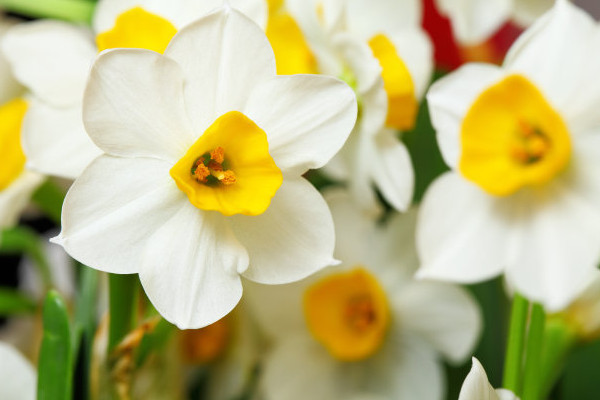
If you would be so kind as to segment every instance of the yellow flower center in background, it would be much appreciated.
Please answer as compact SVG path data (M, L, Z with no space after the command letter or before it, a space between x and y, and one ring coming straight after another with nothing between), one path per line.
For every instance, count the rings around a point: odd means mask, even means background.
M349 272L335 274L325 278L309 288L305 294L304 301L304 309L308 327L315 338L324 345L333 356L344 361L357 361L368 357L378 350L383 342L389 325L389 307L385 293L375 278L363 268L357 268Z
M0 190L7 188L21 173L24 169L26 159L21 146L21 125L27 109L27 103L22 99L15 99L6 103L0 107L0 158L2 165L0 169Z
M180 337L180 347L183 356L187 362L194 364L200 364L212 362L218 358L225 350L229 341L230 335L230 326L227 316L212 324L200 329L191 329L179 331Z
M295 74L317 74L317 65L316 60L300 28L292 16L286 11L282 9L282 2L271 2L269 12L269 16L266 29L266 34L275 53L277 73L282 75Z
M185 193L192 204L200 209L218 211L225 215L241 214L248 215L260 215L266 210L283 180L282 174L269 153L266 133L251 120L238 111L231 111L219 117L199 138L189 149L185 155L170 169L170 174L180 189Z
M398 54L394 45L384 34L378 34L369 40L369 45L375 57L380 63L382 70L382 77L388 100L388 109L386 121L386 127L407 131L414 127L418 108L418 103L415 94L415 87L410 72L401 58Z
M540 185L548 182L567 165L571 154L571 145L568 129L561 117L545 99L542 93L526 78L520 75L512 75L485 90L475 101L469 110L462 124L461 133L462 152L459 164L459 168L463 175L491 194L501 196L509 195L527 185Z
M112 48L143 48L163 53L170 41L177 31L171 22L159 16L146 11L140 7L135 7L119 15L116 20L115 25L111 30L98 34L96 40L99 51Z

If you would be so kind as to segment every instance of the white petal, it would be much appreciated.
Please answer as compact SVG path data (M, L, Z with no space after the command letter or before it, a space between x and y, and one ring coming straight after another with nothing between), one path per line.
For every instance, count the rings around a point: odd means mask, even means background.
M306 323L303 312L303 294L309 284L309 279L312 283L312 277L300 281L288 284L278 285L266 285L257 283L247 280L243 280L244 292L244 299L252 310L252 314L263 334L270 340L280 340L302 331L306 329Z
M394 304L400 312L400 324L426 340L452 363L460 363L471 354L479 338L482 328L480 311L474 299L464 290L457 286L439 283L421 282L416 282L409 285L404 286L402 290L392 294Z
M336 239L335 252L335 257L341 260L344 264L351 265L369 265L372 261L372 238L375 233L375 227L377 215L370 215L364 212L346 190L338 189L332 189L324 192L324 196L330 208L335 227L335 235Z
M515 0L514 3L513 18L519 25L527 27L535 22L542 14L550 9L556 1L554 0Z
M181 207L181 203L187 201L184 194L178 189L169 174L170 165L160 160L138 158L134 159L116 158L109 156L99 156L83 173L71 187L65 199L62 217L62 232L54 241L63 246L72 257L93 268L112 273L138 273L144 250L150 233L156 231Z
M431 80L434 66L433 53L433 46L425 31L420 28L406 29L389 36L393 43L397 53L405 64L409 71L415 87L415 95L418 101L422 99Z
M3 104L21 95L24 91L23 86L18 82L13 73L9 62L3 52L0 52L0 104ZM15 19L9 19L5 17L0 21L0 38L3 38L8 30L9 30L20 21Z
M422 262L418 277L447 280L464 283L478 282L500 274L507 262L507 247L508 225L512 217L507 203L485 193L478 187L455 173L450 172L441 176L431 185L426 193L420 210L416 236L418 253Z
M445 381L442 364L433 348L417 336L397 327L389 332L386 341L378 352L361 364L362 376L366 382L362 391L381 395L391 399L442 399L445 391ZM400 326L403 321L396 321Z
M514 393L509 390L505 389L496 389L496 393L498 397L499 400L519 400L519 399Z
M36 98L28 99L28 107L22 127L22 142L24 151L26 155L28 168L45 174L74 179L80 175L86 166L90 164L102 152L91 140L84 129L81 117L82 112L81 102L71 107L56 107L43 102Z
M356 80L356 92L362 97L376 85L383 94L386 103L381 111L383 113L382 124L385 119L387 108L387 96L383 87L383 82L381 76L382 67L379 61L375 58L371 49L366 41L348 33L344 32L335 35L331 40L333 48L329 51L339 53L340 61L344 63L345 68L349 68L351 72ZM361 98L362 102L366 104L369 100ZM362 104L366 107L368 105Z
M448 15L451 21L453 32L457 39L463 44L472 45L480 43L486 40L508 20L512 11L512 1L508 0L470 0L466 1L456 0L437 0L436 3L442 13Z
M226 6L187 26L177 33L164 53L177 62L183 69L186 84L184 90L188 114L192 119L194 132L202 132L217 118L227 112L234 110L242 111L247 104L249 95L256 84L276 74L274 55L267 38L259 26L235 9Z
M172 1L150 0L103 0L98 2L98 5L94 14L94 29L98 34L110 30L114 26L116 18L122 13L137 6L144 8L145 10L168 20L178 28L181 28L197 19L202 17L223 4L223 0L182 0ZM231 5L239 9L258 24L264 26L266 19L267 6L266 1L258 0L231 0Z
M257 216L236 215L230 219L235 235L249 252L251 265L243 276L259 283L278 284L297 281L335 262L333 258L334 242L334 229L330 212L320 193L312 185L302 178L293 180L285 179L265 213Z
M504 74L500 68L492 65L471 63L464 66L435 82L431 87L427 95L428 104L432 123L436 131L439 148L446 163L452 168L457 168L460 155L460 132L462 123L465 116L472 104L482 91L491 85L501 80Z
M41 20L18 25L11 29L6 35L2 44L2 49L12 66L17 79L35 94L51 104L59 106L68 106L80 102L88 75L90 66L96 54L96 49L92 40L91 34L88 29L61 22L49 20Z
M591 16L568 1L559 0L551 11L542 18L515 42L505 60L505 65L508 70L523 73L536 84L555 108L567 121L571 128L583 126L588 128L598 126L600 119L597 112L597 105L600 101L600 83L597 78L597 72L600 68L600 56L598 52L600 45L600 27Z
M462 386L458 400L500 400L498 396L490 384L485 371L478 360L473 357L472 359L473 365Z
M141 49L118 49L104 52L97 59L92 69L84 97L83 110L83 119L85 127L95 144L109 154L125 156L143 156L160 158L174 163L180 159L194 142L199 133L194 136L189 120L186 114L183 97L184 81L181 68L170 59L152 51Z
M597 196L586 196L589 194L575 191L558 180L545 189L544 193L532 193L530 198L524 200L522 219L518 229L513 232L512 241L514 250L507 272L507 278L523 295L532 300L542 302L549 311L556 311L563 308L581 293L595 271L600 255L600 213ZM525 202L529 205L527 209Z
M376 144L376 152L375 157L371 159L372 165L372 174L373 180L385 198L396 210L405 211L409 206L413 196L414 178L413 168L409 153L403 143L399 141L394 131L384 130L375 138Z
M345 83L329 77L312 75L287 75L274 77L257 85L244 110L245 114L267 133L269 144L269 152L282 171L292 170L296 173L302 173L309 169L322 167L335 155L344 144L354 125L357 109L354 93Z
M150 236L145 247L145 252L139 273L141 282L150 300L163 317L176 325L181 329L192 329L204 327L220 319L230 312L240 300L242 293L240 273L248 267L248 254L233 236L222 215L215 212L202 212L186 200L176 213Z
M21 213L28 203L33 193L44 180L42 175L24 170L10 185L0 192L0 228L4 228L12 226L16 224Z
M353 384L349 377L344 377L342 368L320 344L306 334L296 334L295 336L291 335L279 342L267 358L264 365L264 372L261 383L267 400L302 400L306 399L321 400L344 399L350 391L345 387Z
M0 397L4 400L32 400L36 398L36 393L37 379L36 372L32 364L10 345L0 342L0 376L2 376L2 383L0 386Z
M359 34L365 39L369 39L373 36L381 32L388 33L396 32L403 29L416 27L420 25L422 16L422 6L420 1L416 0L406 0L402 1L392 0L380 0L376 1L360 0L348 0L346 3L346 10L348 30Z

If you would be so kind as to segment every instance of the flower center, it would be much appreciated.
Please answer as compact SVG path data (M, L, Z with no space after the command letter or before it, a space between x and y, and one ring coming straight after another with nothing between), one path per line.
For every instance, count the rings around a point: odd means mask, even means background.
M418 109L418 103L416 97L414 84L410 72L400 56L391 40L383 34L377 34L369 40L369 45L375 57L380 63L382 70L381 74L388 100L388 109L386 121L387 127L406 131L412 129L414 126Z
M200 209L218 211L225 215L243 214L248 215L260 215L266 210L283 180L282 174L269 153L266 133L241 112L231 111L219 117L198 139L188 150L186 154L171 168L170 174L180 189L185 193L192 204Z
M275 54L277 73L282 75L295 74L317 74L317 66L316 59L311 50L300 28L294 19L288 12L283 9L282 2L275 2L271 1L270 4L267 26L265 31Z
M0 125L0 160L2 160L2 166L0 169L0 190L4 190L20 175L24 168L26 159L21 146L21 125L27 109L27 103L22 99L15 99L6 103L0 107L0 121L3 121Z
M310 330L314 337L325 346L334 357L344 361L357 361L367 358L379 349L385 337L389 323L389 307L385 293L375 278L363 268L359 267L351 271L332 275L318 282L309 288L305 294L304 301L305 316Z
M110 30L97 35L96 40L99 51L112 48L143 48L163 53L170 41L177 31L171 22L157 15L151 13L140 7L135 7L124 12L118 16L115 22L115 26Z
M221 184L226 185L231 185L236 182L236 178L235 174L232 170L228 169L225 159L223 147L218 147L204 154L195 161L191 168L191 173L197 182L209 185Z
M542 93L526 78L520 75L512 75L485 90L475 101L467 113L461 128L461 140L462 152L458 167L464 176L491 194L501 196L509 195L526 186L544 184L565 168L570 158L571 152L570 136L566 125L560 116L545 99Z

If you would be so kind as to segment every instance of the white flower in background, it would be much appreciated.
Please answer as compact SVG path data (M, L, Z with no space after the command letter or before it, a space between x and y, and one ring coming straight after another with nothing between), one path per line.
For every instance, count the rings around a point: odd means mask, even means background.
M377 187L389 203L398 210L406 210L412 198L414 177L411 162L406 148L398 139L398 131L410 130L414 125L419 103L430 80L433 62L431 44L421 27L421 3L417 0L396 2L357 0L344 1L334 0L288 0L286 4L290 14L271 12L266 32L274 47L280 73L316 72L342 78L355 88L360 106L360 117L354 132L345 147L326 169L332 177L348 182L355 197L366 210L377 206L373 184ZM273 21L273 15L283 20Z
M472 367L461 388L458 400L518 400L518 397L514 395L511 391L504 389L493 389L489 382L485 371L479 361L473 357L472 360Z
M600 272L596 271L594 278L589 283L583 292L563 310L554 316L560 318L567 323L573 328L577 338L587 341L596 340L600 335Z
M351 89L341 81L315 75L276 76L274 55L261 28L238 11L226 7L190 25L177 33L163 54L141 49L117 49L101 54L94 65L86 91L83 112L85 127L96 144L107 153L94 161L71 187L63 206L62 232L56 240L76 259L96 269L114 273L138 273L148 297L165 318L183 328L198 328L219 320L237 304L242 294L241 276L263 283L285 283L302 278L333 262L334 233L330 213L322 197L301 175L311 168L321 167L342 147L356 120L356 99Z
M530 25L540 16L551 8L556 0L436 0L436 4L442 14L447 15L450 19L454 34L459 42L466 45L474 45L484 42L506 23L511 20L525 27Z
M24 90L18 83L10 70L10 66L4 56L0 54L0 158L1 162L0 171L0 229L12 226L16 223L21 213L28 203L32 194L43 181L43 176L29 171L25 168L26 159L21 146L21 130L23 117L28 107L28 102L22 97ZM14 24L3 19L0 23L0 38L4 37L7 31Z
M261 350L259 334L248 308L242 300L231 313L220 320L206 327L195 330L184 330L178 332L181 352L184 358L189 364L205 366L208 376L202 398L209 400L217 400L239 398L247 389L259 359Z
M396 215L384 226L377 225L376 219L366 217L345 192L330 192L328 198L336 227L336 257L342 261L342 266L329 268L318 275L297 283L275 287L251 285L246 298L254 308L256 317L275 345L265 361L261 390L267 399L308 399L317 400L352 399L441 399L444 391L443 358L453 363L460 362L471 353L481 330L480 314L477 305L463 289L454 285L416 281L411 278L418 264L414 247L415 214Z
M3 41L2 48L10 63L17 78L31 93L23 128L23 144L29 168L48 174L72 179L76 178L91 161L101 153L85 132L81 119L83 94L91 65L99 51L110 48L132 47L149 49L162 52L177 31L222 4L221 0L188 1L182 0L162 1L146 0L100 0L95 13L92 30L75 25L51 20L40 20L22 24L13 28ZM266 17L266 5L263 0L231 0L232 4L247 13L259 23L263 24Z
M0 342L0 376L2 376L2 383L0 386L0 398L4 400L32 400L36 398L37 373L31 363L26 359L14 348L6 343Z
M469 64L435 83L428 94L432 122L437 131L439 145L445 160L452 170L436 180L424 196L417 233L417 241L421 264L420 276L466 283L482 281L504 273L510 285L530 299L541 302L551 311L563 308L579 293L595 271L600 255L600 120L597 108L600 101L600 82L595 78L600 66L600 27L589 15L568 2L560 0L552 11L521 36L511 49L502 67L480 64Z

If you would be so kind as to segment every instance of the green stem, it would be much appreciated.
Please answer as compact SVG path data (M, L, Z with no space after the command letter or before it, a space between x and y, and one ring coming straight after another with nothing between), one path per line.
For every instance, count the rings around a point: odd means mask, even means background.
M66 306L63 300L57 292L50 291L45 300L43 310L43 335L38 363L38 375L37 398L41 400L70 399L73 379L73 360L70 325Z
M517 394L520 393L523 361L523 355L528 313L529 303L524 297L515 292L512 305L504 369L503 387L512 391Z
M90 23L96 6L95 2L84 0L0 0L0 7L5 10L31 17L38 18L49 18L65 20L71 22Z
M523 376L524 380L522 400L541 400L543 381L541 370L542 360L542 354L544 346L545 315L543 307L538 304L533 304L531 313L531 317L526 347L526 356Z
M542 355L542 361L540 365L541 372L542 392L541 398L547 398L553 386L560 375L566 361L568 355L575 345L577 341L577 333L574 327L559 317L550 317L546 322L544 337L544 349Z
M41 242L38 236L30 229L22 226L18 226L13 228L7 229L0 232L0 254L19 254L24 253L31 257L40 274L41 279L47 290L52 287L51 267L47 259Z
M32 197L33 202L51 219L58 225L61 225L61 216L62 206L65 196L64 191L57 186L52 180L48 179L36 190ZM1 4L3 0L0 0Z
M138 294L138 278L137 274L126 275L114 274L109 274L109 304L110 318L109 329L108 350L109 356L114 349L122 340L135 326L135 322Z

